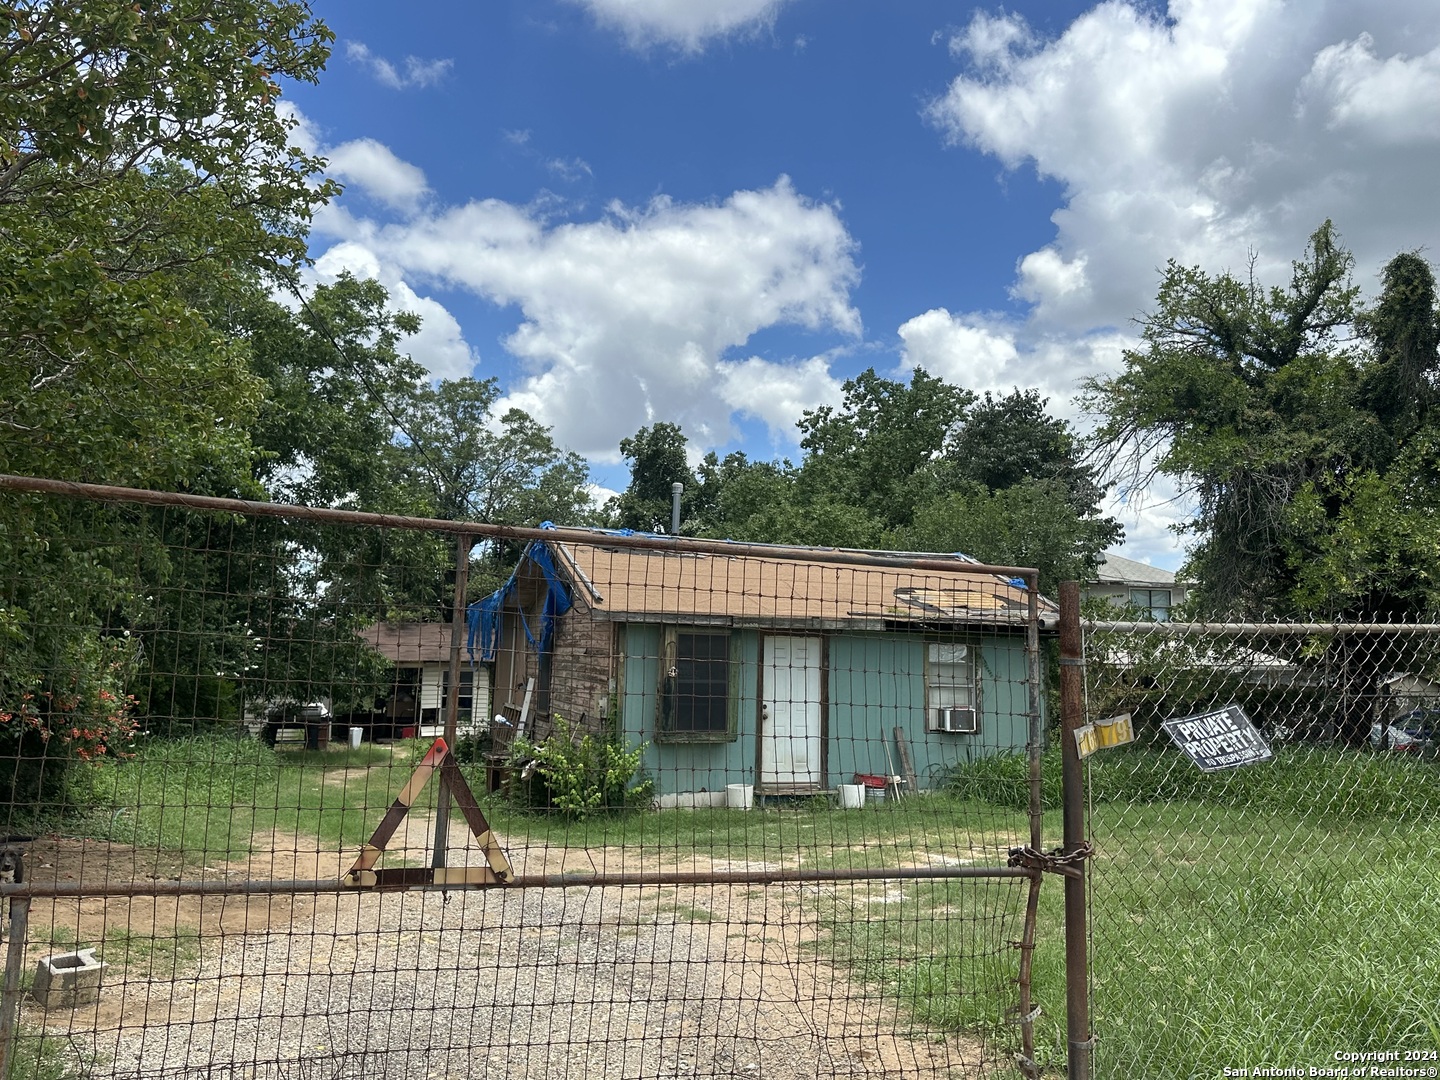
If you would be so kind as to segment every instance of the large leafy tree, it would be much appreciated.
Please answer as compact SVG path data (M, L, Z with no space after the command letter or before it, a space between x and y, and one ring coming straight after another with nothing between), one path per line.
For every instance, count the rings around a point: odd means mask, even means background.
M1252 280L1169 264L1153 311L1142 319L1142 347L1127 353L1120 374L1090 381L1087 401L1101 418L1100 436L1131 483L1161 472L1173 478L1195 501L1189 574L1198 583L1197 600L1208 613L1265 617L1313 614L1368 621L1410 617L1432 610L1440 599L1440 487L1440 434L1434 427L1432 406L1440 363L1433 274L1421 257L1402 253L1386 267L1379 302L1363 311L1350 277L1353 261L1328 222L1314 233L1287 286L1266 288ZM1363 741L1376 677L1407 665L1402 641L1338 639L1325 658L1343 677L1341 732L1349 742Z
M310 212L334 190L311 180L320 163L290 146L291 122L274 107L283 80L313 81L328 55L329 33L304 4L290 0L152 0L146 3L17 1L0 13L0 390L0 469L146 484L181 484L207 469L236 469L245 457L244 424L258 404L261 387L248 373L241 346L214 328L205 307L241 278L288 267L302 257Z
M677 424L664 421L640 428L633 436L622 439L619 445L620 453L629 465L631 474L629 485L606 508L606 515L614 527L667 532L672 518L673 483L684 485L681 506L682 531L693 532L697 506L701 499L698 480L687 459L688 439Z
M1190 569L1200 600L1210 611L1262 615L1312 610L1342 615L1386 618L1431 602L1412 573L1391 577L1337 569L1335 541L1354 531L1360 514L1381 536L1398 526L1389 513L1364 512L1391 497L1422 509L1431 497L1423 476L1431 466L1429 408L1437 366L1433 279L1422 259L1402 255L1387 268L1382 296L1373 311L1361 313L1351 275L1353 261L1328 222L1314 233L1287 286L1266 288L1252 280L1170 264L1163 277L1155 310L1142 318L1142 346L1125 354L1122 372L1088 383L1087 403L1101 417L1100 436L1128 483L1142 483L1158 472L1172 477L1196 502ZM1414 568L1432 581L1433 554ZM1354 535L1341 551L1372 546Z
M843 404L807 411L798 423L806 456L801 468L800 486L821 499L859 509L882 529L908 525L915 509L942 489L935 465L975 396L917 368L908 384L880 377L872 367L843 385Z
M329 31L295 0L14 1L0 15L0 471L227 493L246 483L250 461L249 428L264 394L264 381L250 371L246 347L214 316L302 258L309 215L334 189L314 180L320 163L289 145L292 125L275 107L284 80L313 81L328 55ZM74 732L120 732L129 704L117 705L118 687L142 660L139 629L158 620L153 597L166 572L147 547L156 537L151 514L9 497L0 504L0 637L0 743L18 764L7 781L15 792L42 793L63 770L67 748L90 753L98 741ZM50 760L49 774L18 763Z
M1083 576L1120 533L1118 524L1098 513L1103 490L1067 423L1047 413L1045 400L1032 390L981 398L918 369L909 384L881 377L872 368L844 384L842 403L806 412L798 424L805 456L799 467L787 461L751 461L745 454L707 455L693 475L686 465L686 438L676 425L659 422L620 444L632 467L632 482L613 507L621 524L648 529L668 515L670 482L686 482L681 530L689 534L750 541L845 547L961 551L989 562L1039 566L1046 588L1068 576Z

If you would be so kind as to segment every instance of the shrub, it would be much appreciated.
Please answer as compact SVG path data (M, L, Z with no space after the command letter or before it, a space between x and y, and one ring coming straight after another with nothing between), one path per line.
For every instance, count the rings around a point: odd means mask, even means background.
M511 746L509 779L506 796L520 805L554 808L570 819L580 820L593 814L647 805L653 796L653 782L638 776L644 744L627 751L617 737L598 738L587 732L577 732L567 720L557 714L551 734L539 744L518 737Z

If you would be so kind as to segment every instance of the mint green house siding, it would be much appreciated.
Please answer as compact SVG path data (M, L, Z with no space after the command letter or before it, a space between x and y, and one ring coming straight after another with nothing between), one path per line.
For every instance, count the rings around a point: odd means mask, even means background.
M729 783L752 783L757 757L756 731L759 673L759 631L737 630L731 633L731 661L737 668L732 683L732 738L716 742L664 742L656 738L662 635L659 625L629 624L622 634L621 727L628 745L647 744L642 761L660 793L693 792L723 793Z
M947 766L979 757L1024 750L1029 730L1028 668L1023 634L980 633L946 638L968 644L974 654L979 730L973 734L934 731L926 700L927 638L918 635L835 631L824 635L822 789L850 782L856 773L889 774L892 768L885 755L888 746L894 771L902 771L893 732L897 726L904 729L921 789L938 785ZM756 783L762 688L762 631L751 629L731 630L731 733L727 739L705 742L668 742L656 737L663 633L658 625L628 624L621 636L620 722L626 742L647 744L643 762L661 796L683 793L724 793L727 784Z
M850 782L855 773L888 774L887 746L896 771L901 770L893 734L896 726L904 729L920 789L940 784L947 766L981 757L1023 750L1028 740L1029 714L1028 670L1023 639L1017 636L971 638L968 643L976 649L979 708L978 730L975 734L932 731L926 701L926 639L917 636L837 634L830 639L828 724L830 785Z

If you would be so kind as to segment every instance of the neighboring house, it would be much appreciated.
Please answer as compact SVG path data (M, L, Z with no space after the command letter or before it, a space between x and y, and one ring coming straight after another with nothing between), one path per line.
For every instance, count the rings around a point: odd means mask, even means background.
M1404 673L1394 673L1380 679L1377 689L1382 715L1392 717L1399 716L1416 709L1440 710L1440 683L1423 676Z
M933 786L949 765L982 756L1021 751L1027 744L1031 701L1025 645L1028 595L1020 582L967 572L964 557L953 556L954 571L859 567L828 560L823 548L806 561L608 547L598 529L595 544L533 543L507 585L470 609L471 643L480 659L494 661L497 705L519 705L528 685L534 688L529 733L544 739L557 714L592 731L615 730L628 746L646 744L643 765L663 798L753 783L762 794L800 794L830 790L860 774L897 775L902 769L894 729L902 728L919 787ZM1041 599L1042 622L1053 628L1057 608Z
M1131 606L1141 609L1156 621L1168 621L1171 609L1180 605L1186 599L1188 588L1186 583L1178 581L1174 573L1126 558L1111 552L1104 552L1096 579L1085 586L1086 596L1108 599L1117 607Z
M450 624L409 622L395 623L380 622L367 627L359 636L394 664L389 692L373 714L336 721L354 723L367 728L371 738L390 738L410 736L432 737L443 733L445 704L448 692L451 643ZM489 719L490 673L486 666L472 663L468 655L462 653L459 699L459 727L464 732L474 719Z

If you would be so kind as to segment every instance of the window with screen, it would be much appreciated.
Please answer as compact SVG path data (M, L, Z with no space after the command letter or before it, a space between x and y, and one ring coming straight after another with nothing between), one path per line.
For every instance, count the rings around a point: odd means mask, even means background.
M973 734L979 732L979 708L975 669L974 649L969 644L932 642L927 645L926 684L927 729L931 731Z
M728 633L673 630L666 634L661 693L659 735L668 739L702 741L728 739L731 735L731 697L730 638Z

